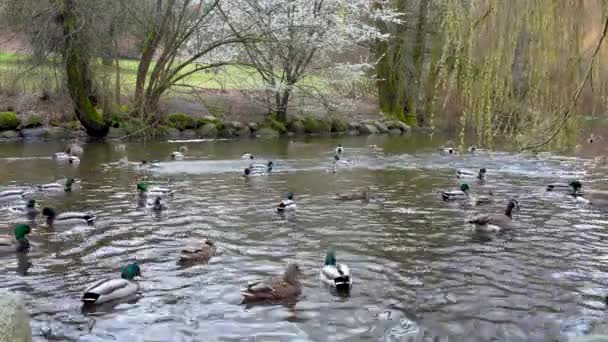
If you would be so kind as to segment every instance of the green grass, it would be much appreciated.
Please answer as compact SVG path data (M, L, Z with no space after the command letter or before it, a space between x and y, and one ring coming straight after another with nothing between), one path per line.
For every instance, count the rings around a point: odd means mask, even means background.
M33 91L59 89L63 83L61 66L57 59L52 59L44 65L34 65L29 55L8 53L0 53L0 88L24 91ZM185 78L177 85L173 87L169 94L180 94L189 92L193 87L205 89L250 90L262 88L263 84L261 78L253 68L240 66L226 66L221 69L197 72ZM133 92L136 80L138 61L134 60L120 60L121 93L127 95ZM94 64L97 79L101 82L105 79L113 88L115 80L115 66L104 66L99 62ZM319 77L311 76L302 80L301 84L323 90L329 90L326 81ZM188 66L183 72L193 71L194 66Z

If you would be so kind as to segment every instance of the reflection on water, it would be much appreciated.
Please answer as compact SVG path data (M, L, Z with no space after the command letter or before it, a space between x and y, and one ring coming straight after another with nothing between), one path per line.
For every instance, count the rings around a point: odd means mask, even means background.
M480 151L459 156L440 156L437 143L424 138L382 137L300 140L295 142L244 141L190 142L183 161L167 161L179 143L128 144L129 165L115 163L123 156L110 144L88 144L78 166L59 164L47 157L62 147L57 143L4 144L0 154L2 187L31 186L67 177L81 178L80 188L70 194L36 194L40 207L51 206L60 212L94 210L98 216L95 224L49 228L39 216L30 239L33 247L29 254L0 256L0 286L24 293L38 339L93 341L111 340L180 341L198 340L323 341L329 340L394 341L448 337L457 340L547 340L585 333L593 320L604 318L607 275L605 269L608 220L603 212L575 202L560 194L546 193L543 184L579 178L591 186L598 187L607 179L605 170L591 167L592 158L576 158L546 154L534 156L514 153ZM100 278L118 276L120 267L134 260L142 265L141 299L83 313L79 300L86 285ZM303 294L295 306L265 305L248 307L241 305L240 290L250 282L281 274L288 260L298 261L303 271ZM489 207L476 208L439 201L440 191L458 186L455 168L488 168L487 182L469 181L473 192L495 192L497 202ZM502 211L509 198L517 198L522 208L516 215L517 229L490 236L476 235L464 222L479 211ZM355 281L350 297L333 296L319 281L319 271L328 248L336 249L339 262L349 264ZM183 268L175 265L180 249L207 238L215 240L219 250L208 264ZM167 209L157 214L139 203L134 184L141 181L172 188L177 194L166 201ZM239 157L245 152L253 153L260 162L273 160L276 172L269 177L241 177L242 171L249 163ZM377 197L369 203L334 200L335 193L359 191L369 187ZM275 209L285 191L294 191L298 212L280 216ZM8 234L21 218L5 210L0 211L0 234ZM332 174L334 148L339 143L346 147L345 160ZM137 161L162 159L158 167L140 168ZM367 148L373 143L383 150Z

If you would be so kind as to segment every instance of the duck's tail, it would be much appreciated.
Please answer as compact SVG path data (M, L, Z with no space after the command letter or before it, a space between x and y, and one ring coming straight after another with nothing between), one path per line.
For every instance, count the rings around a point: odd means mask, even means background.
M87 213L84 217L84 218L88 224L92 224L96 219L96 217L95 213Z

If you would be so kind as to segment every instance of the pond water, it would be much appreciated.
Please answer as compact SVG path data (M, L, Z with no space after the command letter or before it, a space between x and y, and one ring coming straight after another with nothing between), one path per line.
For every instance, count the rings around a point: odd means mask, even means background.
M61 143L3 144L0 153L0 184L5 188L46 183L69 176L81 179L80 188L72 193L57 195L35 194L40 206L54 206L58 211L95 210L98 219L93 226L49 227L40 217L30 237L33 247L28 255L0 255L0 287L23 293L32 317L35 340L82 341L294 341L519 340L558 340L589 332L591 321L606 318L608 221L604 212L544 190L547 183L578 178L594 188L606 180L607 171L593 166L593 159L544 154L535 156L508 152L485 151L457 156L441 155L437 148L444 141L436 137L376 137L372 136L278 141L248 140L193 143L127 143L129 160L161 159L160 167L146 171L134 166L122 167L115 163L122 155L109 143L85 144L81 164L72 167L49 158L63 147ZM137 301L91 312L82 312L80 297L86 285L100 278L118 276L120 267L135 260L142 266L141 296ZM249 282L283 273L287 261L298 261L303 271L303 293L295 305L241 306L240 290ZM478 208L443 203L439 191L458 187L455 168L488 168L488 180L483 184L470 181L473 193L495 192L497 204ZM465 222L479 211L502 211L509 198L517 198L522 208L515 215L517 228L488 238L477 236ZM319 271L327 249L335 248L338 260L351 267L355 283L350 297L335 297L319 283ZM137 209L136 183L143 180L175 189L176 194L160 215ZM209 237L217 243L220 252L207 264L183 268L176 265L178 252L189 243ZM270 176L245 179L240 175L248 162L240 158L244 152L254 153L260 161L273 160L276 172ZM334 193L361 190L369 186L377 197L369 203L335 201ZM278 215L275 209L285 191L294 191L298 209L293 215ZM328 172L337 143L345 146L344 156L353 163L339 166L336 173ZM0 211L0 234L9 234L20 218L5 210ZM184 161L168 161L168 155L182 144L189 148ZM384 151L372 153L367 146L375 143Z

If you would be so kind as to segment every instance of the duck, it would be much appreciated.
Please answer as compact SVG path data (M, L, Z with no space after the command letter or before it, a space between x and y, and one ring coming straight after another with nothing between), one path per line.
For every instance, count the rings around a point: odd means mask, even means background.
M65 150L65 153L72 156L78 156L82 155L83 151L83 148L79 145L75 143L68 145Z
M484 180L487 172L486 168L482 168L476 173L470 170L466 170L462 169L461 170L457 170L457 178L476 178L479 180Z
M184 156L183 153L176 151L171 153L170 158L173 160L183 160Z
M70 157L71 156L67 153L63 152L56 152L58 153L54 153L53 156L54 159L60 161L67 161Z
M140 197L144 195L148 197L170 197L174 195L174 191L172 189L155 186L150 187L145 183L142 182L137 184L137 190L139 191Z
M161 197L156 197L153 202L148 203L148 206L154 211L161 211L166 209L166 207L163 202Z
M25 205L26 206L15 206L10 208L10 211L17 214L24 215L28 218L32 220L36 218L36 217L39 213L38 209L36 207L36 201L32 199L29 199Z
M47 217L47 223L50 227L55 224L66 224L85 223L90 225L93 224L96 219L95 213L91 212L66 212L59 214L52 208L45 207L42 212L43 215Z
M468 221L468 223L475 225L475 230L478 232L496 232L502 229L510 228L512 221L512 212L514 208L519 209L519 203L515 199L511 199L508 203L504 213L492 214L480 215L473 218Z
M14 229L13 236L0 236L0 252L24 252L30 249L30 244L27 239L27 235L31 233L31 229L29 225L23 224L18 224Z
M344 149L340 143L336 148L335 151L337 155L339 155L343 153L344 151Z
M367 202L370 200L370 192L368 187L366 190L350 193L344 193L340 194L340 193L336 194L336 199L339 200L344 201L348 201L361 200Z
M469 146L467 150L471 153L475 153L477 151L477 147L473 145L471 146Z
M80 158L76 156L69 156L68 161L69 164L74 165L78 165L80 162Z
M208 239L204 239L202 243L195 246L190 247L183 249L180 253L178 261L178 265L189 265L197 263L201 263L206 264L211 258L215 254L216 248L215 244L212 240Z
M373 144L374 145L369 145L368 148L373 152L382 152L382 148L378 147L377 145Z
M11 189L9 190L5 190L0 192L0 201L4 200L5 201L18 199L23 198L27 195L27 190L23 189Z
M575 180L565 184L567 183L552 183L547 185L546 187L546 191L559 192L565 192L574 193L580 190L582 186L582 185L579 181Z
M141 277L141 269L137 263L132 263L121 269L121 278L109 278L103 279L92 284L86 288L82 296L81 301L86 305L94 305L128 298L136 294L139 289L139 284L134 281L135 277Z
M267 164L253 164L249 166L251 173L264 175L267 174L271 173L273 168L274 164L272 161L268 161Z
M579 181L574 181L569 184L573 190L569 194L575 197L576 200L589 204L593 206L608 208L608 191L604 190L589 190L581 191L582 185Z
M302 293L302 286L299 280L301 273L300 266L296 263L293 262L288 264L284 273L282 276L272 278L266 282L256 282L248 285L246 289L242 290L241 293L243 296L243 303L253 303L263 301L279 301L296 299Z
M160 166L160 161L158 160L149 161L147 160L141 160L140 164L138 165L142 168L155 168Z
M282 200L277 207L277 211L279 212L292 211L296 209L296 204L294 200L293 201L294 195L291 191L286 194L286 199Z
M347 293L351 290L353 281L349 267L344 264L337 264L334 251L328 251L325 260L325 264L320 271L320 276L321 282L333 289L341 293Z
M456 154L456 148L454 147L454 143L451 141L447 141L449 142L446 142L445 146L440 149L442 153L442 154L446 154L451 155Z
M241 157L241 159L254 160L254 155L250 153L244 153Z
M464 200L469 198L469 185L466 183L462 183L459 189L460 190L455 190L442 192L442 200L447 201Z
M48 192L56 192L61 191L66 192L70 192L72 191L72 187L76 182L77 181L73 178L66 178L64 185L59 182L38 185L37 188L39 191Z

